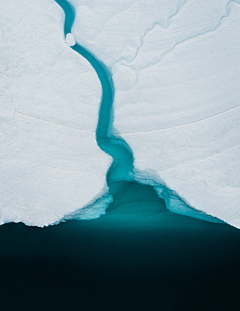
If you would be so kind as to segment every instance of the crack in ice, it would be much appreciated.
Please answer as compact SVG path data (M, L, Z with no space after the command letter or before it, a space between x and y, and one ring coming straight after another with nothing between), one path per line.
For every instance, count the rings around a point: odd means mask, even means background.
M70 128L75 130L80 131L92 133L96 134L95 133L95 131L85 130L87 129L81 129L74 127L63 124L62 124L55 122L47 120L42 119L38 117L33 116L25 114L21 112L16 111L16 113L24 116L29 118L33 118L39 120L41 122L47 122L58 126Z
M148 67L153 66L162 62L166 55L170 54L176 47L183 43L184 43L189 40L194 39L200 36L203 36L209 33L211 33L217 30L222 23L222 22L225 18L229 17L230 13L230 8L229 8L232 3L236 3L236 4L240 5L240 4L239 0L229 0L227 4L225 6L225 14L221 16L219 20L213 29L209 29L207 30L192 36L186 38L174 44L172 48L162 54L159 59L155 61L141 67L139 65L137 69L144 69ZM130 65L132 62L136 57L139 51L139 49L138 48L137 53L133 60L126 64L128 64L133 70L135 67L134 65ZM176 15L176 14L171 17L171 18ZM123 58L122 59L120 58L119 60L122 60Z
M125 61L125 64L129 64L133 62L136 58L140 50L144 43L144 39L148 33L152 31L156 26L158 26L165 30L169 28L170 20L178 14L182 7L186 4L187 0L179 0L176 5L176 9L174 13L168 17L167 18L166 23L166 27L163 26L159 21L155 21L150 28L147 28L144 33L139 39L140 43L136 50L135 54L134 55L131 60L129 60L128 62L127 57L121 57L116 61L118 62Z
M194 124L200 123L210 119L219 117L220 116L225 114L230 113L240 108L240 104L239 106L234 107L223 112L221 112L212 116L207 117L203 119L188 123L174 126L172 127L168 127L154 130L144 131L132 132L126 132L123 134L136 134L141 133L156 132L177 128L188 126L190 126Z

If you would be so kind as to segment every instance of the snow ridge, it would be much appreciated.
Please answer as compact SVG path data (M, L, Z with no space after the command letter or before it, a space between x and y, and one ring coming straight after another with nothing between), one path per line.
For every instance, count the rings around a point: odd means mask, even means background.
M130 67L134 69L138 69L138 70L161 63L165 56L166 56L171 53L174 49L183 43L192 39L203 36L209 33L211 33L217 30L222 23L224 19L228 18L230 14L231 10L230 8L233 3L240 5L240 2L237 0L229 0L225 7L225 14L222 16L220 18L216 25L214 27L207 30L186 38L174 44L172 48L166 51L161 55L160 55L159 59L154 61L154 62L151 61L143 66L139 66L138 64L137 68L134 64L131 65L138 55L139 52L144 43L144 39L149 32L153 30L155 26L159 26L163 29L168 29L169 27L169 21L178 14L180 10L184 5L187 1L181 1L179 2L183 2L181 6L177 6L178 9L177 9L175 14L171 15L167 20L167 27L163 27L160 23L156 22L153 25L149 30L146 30L144 34L140 40L141 42L140 46L137 48L136 53L133 58L129 61L125 58L124 57L119 59L119 61L124 61L123 64L127 64Z

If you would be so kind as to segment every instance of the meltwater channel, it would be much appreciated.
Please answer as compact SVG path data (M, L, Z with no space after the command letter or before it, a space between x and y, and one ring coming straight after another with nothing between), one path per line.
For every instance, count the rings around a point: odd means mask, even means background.
M132 200L135 196L135 201L139 201L139 189L144 192L147 191L148 195L148 200L155 200L156 196L154 191L148 192L149 186L141 186L134 181L130 181L129 174L132 171L134 159L133 154L129 146L121 137L114 135L112 127L113 119L114 86L111 74L106 66L86 49L76 43L72 48L89 62L96 72L100 81L102 88L102 96L100 104L98 122L96 132L96 140L99 147L113 158L113 162L107 173L107 184L114 203L109 205L107 210L108 212L115 207L115 204L122 195L122 191L127 188L131 187L132 191ZM75 11L73 6L66 0L55 0L62 8L65 13L64 34L65 38L71 32L75 17ZM221 222L221 221L200 211L197 211L183 203L180 198L174 201L175 206L171 206L171 211L182 210L182 205L184 205L188 215L194 217L213 222ZM166 204L169 204L170 200L169 201L170 196L168 190L164 192L165 204L162 199L157 200L160 201L162 206L161 210L166 210ZM66 219L77 217L77 213L66 216ZM180 199L180 204L178 203Z
M88 51L77 43L71 48L85 58L95 70L102 85L102 95L99 112L99 117L96 132L96 139L99 146L105 152L112 156L113 162L107 174L107 183L110 189L110 193L114 194L114 184L123 182L131 169L133 164L133 155L130 148L122 138L111 135L112 122L113 118L112 113L112 108L114 97L114 87L111 75L107 67L103 63L98 60ZM71 33L71 29L74 21L75 15L74 8L65 0L55 0L61 6L65 13L64 35Z
M99 218L90 220L69 220L60 224L43 228L28 227L20 223L11 223L0 226L0 310L37 310L130 311L178 311L239 310L240 274L240 231L228 225L212 223L172 213L167 210L164 201L158 197L153 187L126 180L126 176L132 167L133 159L131 150L121 138L111 137L112 107L114 92L111 76L106 67L79 45L71 47L88 60L97 72L103 87L103 93L96 136L100 148L112 156L114 160L107 176L109 189L114 198L105 215ZM55 0L65 10L66 18L64 28L65 35L70 32L74 19L74 11L66 0Z

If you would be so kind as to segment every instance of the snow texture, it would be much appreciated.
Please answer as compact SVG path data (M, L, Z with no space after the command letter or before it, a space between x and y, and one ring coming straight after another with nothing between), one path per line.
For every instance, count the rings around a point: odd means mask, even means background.
M68 45L69 46L73 46L77 43L76 42L72 34L70 33L69 32L66 36L66 40L65 40Z
M116 90L114 105L114 130L123 137L132 149L134 156L134 172L136 180L154 185L160 196L169 196L168 208L173 210L177 195L192 207L221 219L234 226L240 228L240 66L240 1L214 0L117 0L113 1L71 0L76 10L76 20L72 31L76 40L88 49L111 69ZM189 213L180 208L180 213Z
M13 222L23 222L28 225L43 226L55 223L65 216L90 204L107 192L106 179L106 173L112 161L110 157L98 148L95 137L101 93L101 85L95 72L87 61L78 54L71 50L64 40L63 31L64 13L54 0L9 0L1 3L0 19L1 23L1 77L0 142L1 146L0 157L0 223ZM73 37L69 36L66 41L70 45L74 44Z

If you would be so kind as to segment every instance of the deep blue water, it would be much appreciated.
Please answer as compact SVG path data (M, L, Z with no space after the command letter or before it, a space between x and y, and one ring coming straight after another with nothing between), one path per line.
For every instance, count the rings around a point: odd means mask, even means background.
M114 89L110 73L107 68L85 49L77 44L73 48L87 59L97 72L103 87L103 95L99 115L99 121L96 132L96 139L101 149L112 155L114 162L107 175L107 181L114 200L103 217L93 220L79 221L73 220L43 229L30 227L20 224L7 224L0 227L0 305L2 310L110 310L116 311L195 310L239 310L240 252L240 231L225 224L215 224L175 214L168 211L163 200L159 198L153 188L126 180L133 163L133 156L129 147L121 138L112 136L112 106L114 95ZM67 12L64 33L70 32L74 18L74 12L65 0L56 0Z

